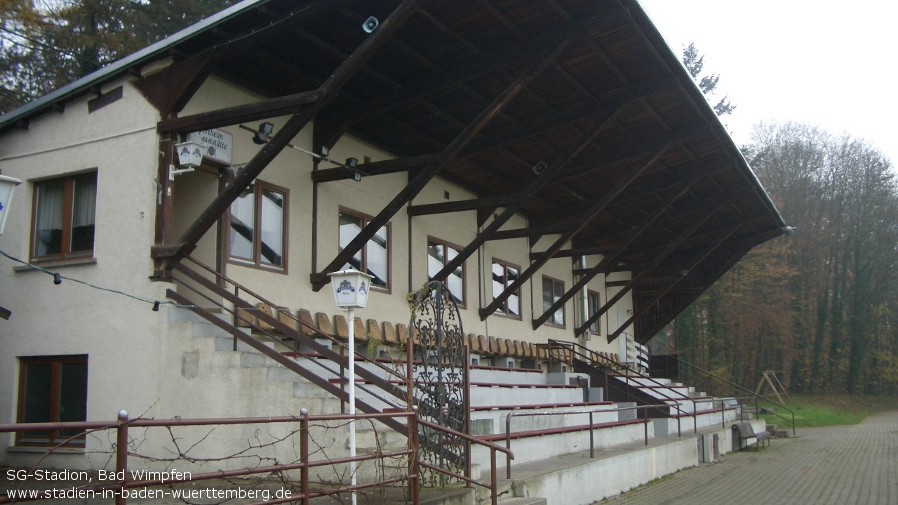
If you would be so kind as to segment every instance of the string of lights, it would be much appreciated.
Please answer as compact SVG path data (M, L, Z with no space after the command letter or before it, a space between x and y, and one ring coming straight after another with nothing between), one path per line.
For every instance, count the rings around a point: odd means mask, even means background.
M44 273L53 277L53 283L58 286L65 280L86 286L101 291L115 294L152 305L152 311L159 311L160 307L164 305L171 306L175 308L193 309L202 307L194 305L181 305L171 301L163 300L156 300L142 297L131 294L115 289L98 286L82 280L61 275L61 274L30 263L15 257L1 250L0 255L1 255L13 261L29 267L30 269Z

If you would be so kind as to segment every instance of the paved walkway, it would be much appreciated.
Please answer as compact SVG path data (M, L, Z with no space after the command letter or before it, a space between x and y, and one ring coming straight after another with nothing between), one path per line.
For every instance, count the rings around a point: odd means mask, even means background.
M725 455L718 463L700 465L601 502L605 505L871 505L898 505L898 411L870 416L860 425L799 429L797 438L771 440L770 446L756 453L753 449Z

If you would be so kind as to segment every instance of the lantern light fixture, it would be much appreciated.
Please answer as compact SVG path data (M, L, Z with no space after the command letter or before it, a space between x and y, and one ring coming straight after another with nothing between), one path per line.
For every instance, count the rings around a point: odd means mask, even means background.
M366 307L370 288L370 283L373 276L354 269L350 269L327 274L331 279L336 306L347 310L348 336L348 399L350 416L355 416L355 368L354 309ZM350 458L355 458L356 452L355 420L351 419L349 423L349 440ZM356 486L356 463L353 459L350 463L350 477L351 487ZM356 505L356 495L354 490L351 495L351 502Z

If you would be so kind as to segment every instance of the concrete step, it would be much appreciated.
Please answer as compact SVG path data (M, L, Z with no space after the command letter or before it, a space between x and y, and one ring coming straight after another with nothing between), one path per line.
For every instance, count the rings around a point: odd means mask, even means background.
M547 498L540 498L520 497L518 498L513 498L504 500L500 500L499 504L500 503L504 505L547 505Z

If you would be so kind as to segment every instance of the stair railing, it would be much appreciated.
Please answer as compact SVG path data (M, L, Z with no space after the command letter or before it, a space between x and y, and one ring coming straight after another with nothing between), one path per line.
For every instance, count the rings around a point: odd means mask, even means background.
M697 403L695 399L677 391L670 385L664 385L651 377L640 373L618 363L575 342L549 339L548 344L551 359L553 355L552 350L564 350L570 353L570 366L574 366L573 360L577 359L586 366L602 373L608 373L597 369L596 364L603 365L607 370L620 372L623 368L627 386L631 385L630 378L645 380L662 389L667 389L678 396L673 397L659 390L652 391L663 400L679 405L679 401L690 401L693 406L692 412L694 433L697 433ZM564 353L555 355L563 359L568 358ZM678 431L681 417L677 415ZM606 381L606 387L610 385Z
M342 351L339 355L341 359L335 360L331 357L340 367L340 373L327 369L338 375L345 381L343 370L348 366L348 360L345 355L348 353L348 345L342 342L333 336L323 332L316 327L302 320L290 311L282 310L281 306L273 303L257 293L229 278L221 274L210 267L191 257L185 258L217 278L220 283L229 284L234 287L234 296L238 298L240 290L259 301L279 310L279 315L282 314L289 317L294 323L311 332L317 337L329 340L333 346L339 347ZM395 370L385 366L377 361L368 357L367 355L356 352L355 357L357 361L363 361L373 366L405 383L407 388L410 384L407 376L399 373ZM305 346L315 349L321 354L320 349L328 349L321 345L312 338L287 326L291 331L287 332L283 332L281 328L276 328L283 333L284 336ZM396 394L399 390L393 386L384 381L377 384L382 389L405 401L406 407L410 407L415 401L409 402L408 393ZM207 279L197 275L187 268L177 269L176 270L183 273L196 282L215 292L217 290L212 290ZM254 314L257 318L273 318L249 304L240 308ZM273 338L270 332L263 330L258 325L252 324L253 328ZM238 317L236 309L234 312L234 318L251 323L253 322ZM188 285L187 285L187 287L208 299L210 299ZM275 326L269 321L264 321L270 325ZM400 406L392 404L397 408ZM201 282L202 279L207 282ZM221 295L221 292L216 293ZM216 304L220 306L223 304Z
M232 307L186 282L178 283L213 304L217 308L233 315L235 323L239 320L249 324L254 330L275 339L279 336L257 325L256 318L272 327L283 335L314 350L317 354L340 365L340 377L345 380L343 369L348 366L348 358L331 350L272 316L260 311L237 295L241 290L260 301L274 307L279 307L258 294L221 274L191 257L186 257L193 263L215 276L218 282L213 282L186 266L183 261L175 265L174 270L182 274L202 288L230 303ZM291 359L272 349L207 310L192 304L190 300L170 288L166 296L204 318L233 336L338 398L348 401L348 394ZM415 415L412 419L416 429L400 423L392 417L384 417L380 421L401 434L413 433L413 442L416 453L419 446L417 426L422 425L465 440L469 444L476 444L488 447L491 452L491 474L489 486L453 472L416 460L416 464L478 486L490 487L493 505L498 502L497 485L496 451L506 453L511 460L514 455L509 449L478 439L467 434L428 422ZM364 368L356 368L356 375L395 397L415 404L415 398ZM410 393L413 389L411 378L381 364L365 355L356 353L357 359L368 363L400 379ZM348 350L347 346L332 336L290 314L290 318L319 337L327 339L336 345ZM373 414L380 413L377 409L356 397L359 410ZM355 386L389 405L397 405L367 388L362 383ZM258 312L252 320L239 316L239 309ZM331 373L338 373L316 360L308 360ZM418 491L413 488L413 503L418 503ZM233 295L226 287L227 283L234 287ZM408 405L417 413L418 405ZM412 472L418 478L418 472Z
M681 409L679 405L668 405L666 404L654 405L649 404L629 407L621 407L601 409L592 409L565 411L556 411L552 410L542 411L519 411L511 412L506 415L505 428L505 433L506 447L510 452L511 446L511 419L515 417L535 417L550 416L573 415L589 415L590 459L595 459L594 426L594 414L600 414L612 412L622 412L634 410L646 410L652 408L660 409L674 407L681 413ZM644 419L644 445L648 447L648 429L649 419L647 413ZM506 479L511 479L511 457L506 462L507 466ZM678 437L683 436L679 432Z
M796 432L794 411L782 404L772 400L715 374L682 359L676 354L667 355L668 359L672 358L676 360L678 364L678 372L694 378L698 381L701 381L703 375L709 385L709 389L713 391L714 385L713 381L716 380L725 384L733 388L727 393L733 393L729 396L737 397L737 393L744 394L742 398L753 398L755 402L756 413L760 414L760 401L767 402L790 413L791 415L791 420L776 412L770 411L769 413L791 424L794 437ZM684 366L696 372L683 371Z

